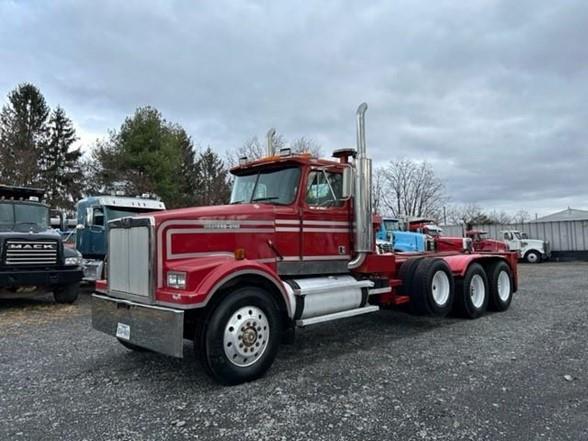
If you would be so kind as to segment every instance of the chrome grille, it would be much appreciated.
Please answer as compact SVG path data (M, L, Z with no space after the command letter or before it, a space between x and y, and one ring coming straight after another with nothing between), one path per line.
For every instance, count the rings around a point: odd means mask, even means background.
M109 228L108 278L109 290L116 295L123 296L128 295L148 298L150 293L150 228L144 225L125 228Z
M53 240L40 240L36 241L22 240L8 240L5 242L4 263L7 265L56 265L58 258L58 242Z

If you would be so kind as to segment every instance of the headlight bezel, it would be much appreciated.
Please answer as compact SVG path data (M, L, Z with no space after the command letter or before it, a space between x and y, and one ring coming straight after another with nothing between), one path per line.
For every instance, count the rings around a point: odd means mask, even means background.
M166 283L168 288L176 289L185 290L187 285L187 273L179 271L168 271L166 277Z
M82 263L82 258L79 256L68 256L70 257L65 257L64 261L64 265L67 266L80 266Z

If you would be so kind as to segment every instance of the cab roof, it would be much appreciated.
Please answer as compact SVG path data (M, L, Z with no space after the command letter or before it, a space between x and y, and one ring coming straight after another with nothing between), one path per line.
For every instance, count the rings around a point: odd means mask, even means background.
M79 201L78 204L98 204L104 206L116 208L134 208L152 210L154 211L159 210L165 210L165 204L161 201L153 199L149 199L134 197L111 196L104 195L100 196L90 196Z
M326 166L341 166L340 162L326 159L319 159L310 155L309 153L297 153L285 156L277 155L263 157L259 159L249 161L244 164L241 164L230 169L230 173L236 175L242 174L254 170L264 168L269 166L294 165Z
M44 197L44 190L39 188L28 187L12 186L0 184L0 199L5 199L22 200L38 202L42 201Z

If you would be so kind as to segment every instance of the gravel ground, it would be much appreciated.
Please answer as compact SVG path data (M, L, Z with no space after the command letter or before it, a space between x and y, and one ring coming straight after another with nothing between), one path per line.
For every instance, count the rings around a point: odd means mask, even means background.
M55 305L49 295L27 300L0 300L0 440L177 440L190 439L319 440L390 439L413 440L588 440L588 263L520 265L521 287L509 311L487 315L473 322L454 318L435 320L387 311L299 330L294 345L283 346L274 365L264 379L234 387L221 387L212 382L197 365L190 343L186 342L184 360L130 352L109 337L90 329L90 297L86 293L74 306Z

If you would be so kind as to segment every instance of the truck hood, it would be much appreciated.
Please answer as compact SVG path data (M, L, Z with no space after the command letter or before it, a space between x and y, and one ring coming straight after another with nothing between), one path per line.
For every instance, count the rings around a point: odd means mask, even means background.
M543 247L545 242L543 240L535 239L523 239L520 241L526 243L528 247L530 246L532 247L541 248Z
M284 206L276 206L269 204L234 204L232 205L225 205L187 208L155 212L150 214L155 220L156 224L159 225L169 220L249 220L275 220L275 210Z
M61 237L59 233L55 230L45 230L41 232L17 231L0 231L0 240L11 239L37 240L41 239L48 240L56 240L61 241Z

